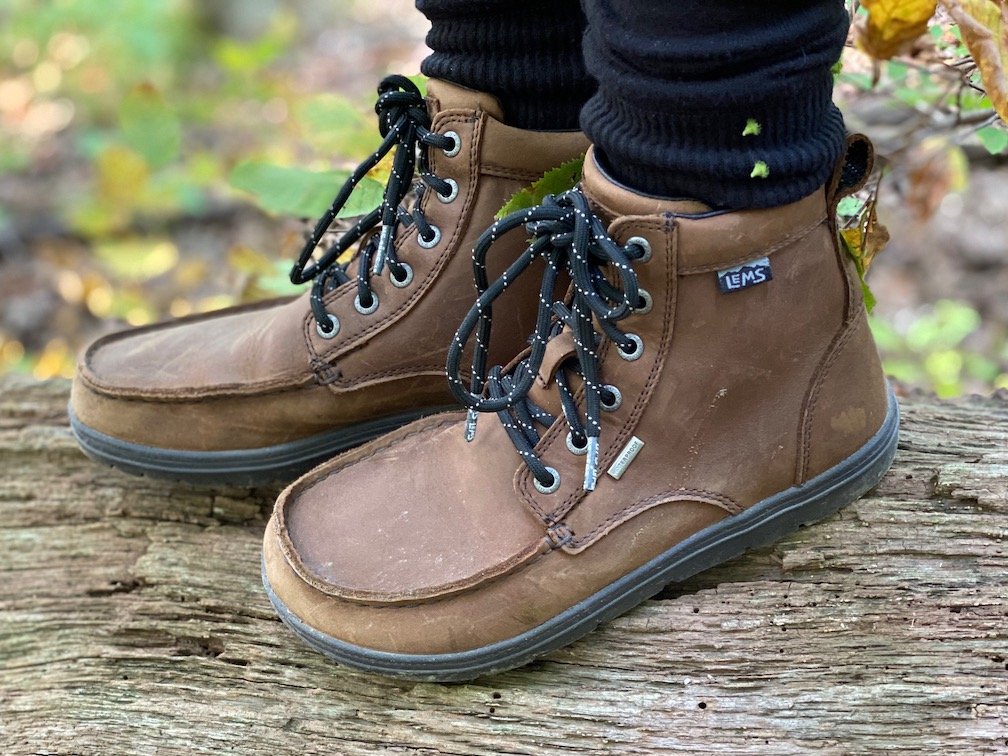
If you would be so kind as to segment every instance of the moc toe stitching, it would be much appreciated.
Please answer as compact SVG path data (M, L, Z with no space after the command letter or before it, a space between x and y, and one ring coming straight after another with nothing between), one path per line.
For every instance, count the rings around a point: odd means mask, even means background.
M380 606L439 601L486 585L492 581L525 568L553 548L543 532L528 527L505 540L496 539L492 550L484 552L486 538L471 540L467 525L441 506L441 498L422 491L401 504L377 504L377 513L366 512L362 517L372 516L377 530L354 536L367 541L367 547L359 556L371 564L339 564L344 554L325 542L312 543L319 527L335 532L350 533L358 514L348 503L360 500L360 480L352 477L359 465L370 466L363 471L389 481L396 472L386 473L384 468L416 455L418 446L437 456L446 434L460 429L458 414L448 419L416 422L387 439L378 440L327 464L293 484L278 499L274 514L280 546L288 563L303 582L322 593L345 601ZM405 526L413 538L396 536L395 518L381 515L383 508L391 512L396 505L419 511ZM420 565L434 553L438 554L435 574L402 574L401 559ZM410 531L418 516L422 522L441 522L435 535ZM383 579L409 583L393 590L377 587ZM339 578L340 569L358 573L358 579L373 585L354 585L354 578L344 572L345 581ZM459 543L458 554L476 553L476 558L459 560L451 546ZM320 518L322 502L329 515ZM445 491L455 488L448 480ZM400 473L408 477L410 467ZM302 503L307 509L297 512Z

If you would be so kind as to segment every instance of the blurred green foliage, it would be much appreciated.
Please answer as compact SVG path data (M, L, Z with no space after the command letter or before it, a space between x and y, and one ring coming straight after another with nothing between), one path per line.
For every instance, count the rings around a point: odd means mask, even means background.
M941 397L952 397L963 393L965 383L970 380L985 385L1008 389L1008 372L1002 372L998 362L1008 363L1008 343L997 344L989 353L995 355L994 359L965 344L968 338L977 332L981 323L980 315L967 303L950 300L939 300L922 315L900 329L893 324L877 318L871 318L872 330L884 359L886 373L907 385L928 387Z
M196 218L251 200L269 213L298 217L319 215L347 175L332 166L353 162L379 142L368 106L332 94L303 91L288 58L300 32L296 18L280 5L258 36L242 40L221 29L210 8L193 0L59 0L47 4L29 0L5 0L0 7L0 172L44 177L54 154L59 154L59 170L46 203L65 233L86 243L89 254L68 259L63 248L47 254L58 271L57 288L62 299L98 319L115 318L137 326L166 317L223 306L243 299L291 292L280 250L256 250L236 245L226 258L243 284L232 295L197 295L211 261L182 258L168 225L180 218ZM43 376L72 373L74 344L54 333L38 351L29 351L0 323L0 369L28 370ZM368 178L348 208L349 213L376 205L382 184ZM0 232L18 211L0 206ZM157 287L173 289L170 298L150 296Z
M176 226L251 202L273 216L314 217L327 207L350 166L379 142L369 103L304 89L292 56L306 32L285 4L277 4L257 34L238 36L220 25L221 6L189 0L51 0L0 0L0 171L8 177L53 177L42 199L63 230L60 243L39 249L61 304L94 321L113 319L133 325L229 305L242 300L293 293L283 249L259 248L254 240L235 240L220 261L181 251ZM976 345L979 316L969 303L943 301L900 324L873 318L872 324L889 372L900 380L950 397L969 387L1008 386L1008 348L1004 343ZM978 116L991 108L985 95L970 87L951 92L939 75L897 60L884 64L877 81L868 73L843 66L837 81L865 91L884 91L893 101L921 110L966 114L949 149L975 140L993 154L1008 151L1008 131ZM30 371L41 377L71 374L76 350L88 332L65 333L63 319L51 317L51 331L34 347L0 323L0 370ZM371 209L379 201L386 164L360 186L345 214ZM932 37L949 55L963 55L954 28L931 28ZM219 263L234 275L230 288L207 289L205 282ZM519 203L531 201L570 168L562 166L554 177L514 199ZM14 224L18 208L0 206L0 232ZM853 197L841 210L854 214Z

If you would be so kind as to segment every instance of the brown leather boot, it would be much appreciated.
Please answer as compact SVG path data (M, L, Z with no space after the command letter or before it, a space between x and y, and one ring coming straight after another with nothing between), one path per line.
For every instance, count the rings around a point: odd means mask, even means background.
M445 354L457 324L473 302L472 244L511 195L549 170L584 153L588 143L580 133L527 132L504 125L499 104L490 96L432 79L426 102L409 80L390 76L379 89L378 111L385 142L356 172L318 225L292 275L296 282L314 280L311 291L295 299L263 302L118 333L97 340L84 352L72 390L70 419L78 441L87 455L130 472L201 482L251 484L293 478L339 452L424 415L456 406L444 378ZM355 183L393 147L397 153L384 204L361 220L317 261L311 255ZM491 349L501 361L521 350L534 323L536 289L529 281L496 313L507 325L496 333ZM503 244L491 266L498 272L522 251L524 241L517 236ZM410 192L415 173L422 177L420 195L410 210L399 208ZM334 259L357 243L360 251L347 266Z
M462 344L474 329L488 329L487 306L501 286L490 285L465 320L449 356L454 390L464 403L485 412L470 443L461 412L421 420L331 461L291 485L280 496L264 539L263 582L281 617L310 645L348 666L414 679L457 680L510 668L576 639L666 586L832 513L876 484L891 463L897 443L898 409L884 378L868 325L856 272L838 246L834 219L837 200L861 181L871 157L867 140L855 140L832 185L784 208L712 213L699 205L640 196L603 177L589 152L583 186L518 217L504 220L476 245L479 260L490 238L524 224L534 241L510 272L511 282L532 257L547 258L545 293L556 269L569 271L575 283L563 304L544 300L532 346L506 370L482 370L480 350L468 388L457 370Z

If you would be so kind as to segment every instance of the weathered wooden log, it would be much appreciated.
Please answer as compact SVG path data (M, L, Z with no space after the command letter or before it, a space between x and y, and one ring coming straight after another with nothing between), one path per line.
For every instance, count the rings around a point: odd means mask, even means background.
M383 750L437 754L632 753L768 754L915 752L978 754L1008 751L1008 395L943 403L922 396L903 399L903 433L896 465L877 490L825 523L804 529L775 547L752 553L676 587L578 643L525 669L463 685L404 684L348 672L299 645L274 616L259 584L260 533L276 491L235 489L203 490L122 475L86 460L77 450L65 422L67 384L6 377L0 388L0 753L112 753L368 754Z

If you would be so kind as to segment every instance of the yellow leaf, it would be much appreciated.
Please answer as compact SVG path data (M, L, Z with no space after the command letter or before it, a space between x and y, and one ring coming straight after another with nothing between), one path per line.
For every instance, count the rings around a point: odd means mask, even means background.
M268 275L275 272L275 264L272 260L262 253L245 246L238 245L228 251L228 262L231 267L240 272L252 275Z
M962 39L979 67L984 86L999 116L1004 120L1008 120L1008 54L1008 4L991 0L942 0L942 4L959 27Z
M150 173L148 165L140 155L125 147L113 146L102 150L95 161L98 175L98 192L101 199L112 204L121 204L133 208L138 196L147 185Z
M170 271L178 262L179 254L174 244L168 239L133 238L99 240L95 245L94 253L97 260L102 263L103 267L120 281L146 281Z
M856 38L859 47L877 60L886 60L899 53L927 31L928 22L935 13L937 0L863 0L861 5L868 13L867 20L858 23Z
M887 228L877 220L877 186L855 218L852 218L848 225L840 230L840 235L847 252L853 260L861 283L866 307L870 313L875 305L875 298L865 279L868 271L875 257L888 244L890 237Z

